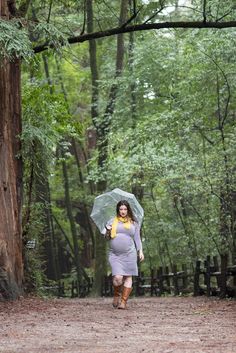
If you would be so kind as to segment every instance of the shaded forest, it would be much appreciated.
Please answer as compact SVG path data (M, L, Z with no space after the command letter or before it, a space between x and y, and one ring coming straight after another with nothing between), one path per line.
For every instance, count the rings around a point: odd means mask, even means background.
M0 299L16 298L23 292L44 293L46 287L56 285L59 281L83 283L93 280L92 294L100 295L103 276L110 273L106 258L107 244L96 229L90 217L95 196L116 187L134 193L144 208L145 216L142 228L142 237L145 261L141 266L145 274L155 267L184 263L193 268L196 261L209 255L227 258L231 265L236 265L236 202L235 151L236 83L235 6L233 0L221 1L217 0L101 1L7 1L1 0L0 43L0 57L2 64L0 71L0 181L1 185L0 236Z

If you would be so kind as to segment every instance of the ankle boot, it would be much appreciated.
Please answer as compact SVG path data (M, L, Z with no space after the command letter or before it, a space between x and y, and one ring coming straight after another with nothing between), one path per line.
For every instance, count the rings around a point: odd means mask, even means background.
M126 307L127 301L132 290L132 288L124 287L123 288L122 296L121 298L121 302L118 308L119 309L126 309Z
M119 301L121 293L120 294L122 285L118 286L114 286L113 284L113 290L114 294L113 299L113 307L117 308L119 304Z

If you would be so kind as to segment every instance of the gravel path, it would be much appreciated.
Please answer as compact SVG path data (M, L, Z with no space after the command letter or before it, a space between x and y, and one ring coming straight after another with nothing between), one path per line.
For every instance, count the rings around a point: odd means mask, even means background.
M111 298L63 299L51 299L27 298L11 303L0 303L0 352L9 353L61 353L121 353L153 353L236 353L236 301L221 300L203 297L163 297L161 298L134 298L129 300L129 309L124 311L111 308Z

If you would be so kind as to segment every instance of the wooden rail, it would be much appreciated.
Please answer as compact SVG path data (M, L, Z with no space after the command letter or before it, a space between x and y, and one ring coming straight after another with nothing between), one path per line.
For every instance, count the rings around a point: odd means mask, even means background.
M182 265L180 271L174 263L170 271L168 266L164 268L160 267L156 269L152 269L149 276L146 275L142 272L140 272L138 277L134 278L134 292L135 296L150 295L160 296L165 294L174 295L193 294L194 296L203 295L211 296L213 295L217 295L221 298L230 297L236 297L236 265L227 266L227 256L222 256L220 266L219 266L217 257L213 257L211 263L211 257L207 256L206 260L203 263L199 260L197 260L193 271L187 268L186 264ZM103 283L102 296L113 296L112 279L111 275L105 277ZM231 278L232 283L228 283Z
M228 256L221 256L220 265L217 256L212 258L208 255L204 261L197 260L193 269L188 269L185 263L179 269L175 263L170 269L167 265L165 268L161 267L152 269L149 275L140 272L138 277L134 277L133 289L133 294L137 296L149 295L152 296L173 295L177 296L187 294L192 294L195 296L203 295L212 296L219 296L220 298L231 297L236 297L236 265L228 265ZM52 287L45 287L43 288L51 294L60 297L85 297L90 294L93 284L93 278L90 278L89 282L78 283L77 281L73 281L66 285L64 281L59 281L57 285ZM103 277L102 289L101 296L113 296L112 275Z

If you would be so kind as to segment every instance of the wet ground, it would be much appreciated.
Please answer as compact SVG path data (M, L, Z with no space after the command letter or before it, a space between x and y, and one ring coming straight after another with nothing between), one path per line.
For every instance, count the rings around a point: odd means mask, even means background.
M152 298L130 298L128 310L112 309L110 298L64 299L50 299L28 298L9 303L0 303L0 352L9 353L61 353L119 353L152 353L236 353L236 301L224 300L202 297L172 297Z

